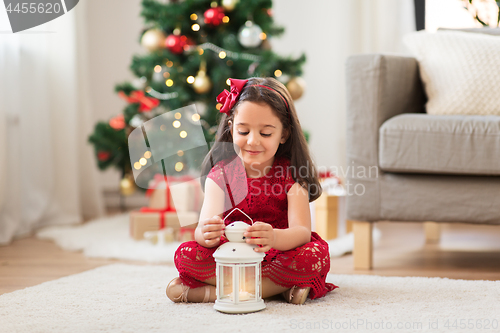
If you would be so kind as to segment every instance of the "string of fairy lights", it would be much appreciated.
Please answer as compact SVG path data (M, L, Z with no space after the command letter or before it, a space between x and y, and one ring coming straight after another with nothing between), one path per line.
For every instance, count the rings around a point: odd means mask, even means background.
M250 62L248 70L249 74L253 73L262 61L263 57L249 53L232 51L221 47L211 42L207 42L197 45L191 43L186 35L182 35L180 26L173 30L171 35L167 35L161 30L157 28L150 29L144 33L141 39L141 44L151 52L166 48L175 54L198 52L200 56L209 51L215 53L221 60L225 60L228 66L233 65L233 61L245 60ZM189 17L192 22L191 31L200 32L202 37L206 37L201 25L207 24L215 26L229 23L230 18L224 14L224 10L229 12L233 10L239 0L222 0L223 11L214 0L203 16L193 12ZM236 37L241 45L248 48L255 48L267 41L267 36L258 25L249 18L240 29ZM197 75L189 75L184 79L199 94L207 93L212 88L212 82L207 74L206 61L202 59ZM168 69L174 67L174 63L166 58L164 63L154 66L151 80L158 83L163 82L169 89L176 84ZM178 92L161 92L148 85L146 77L142 77L137 85L153 98L165 101L180 97ZM180 138L185 138L189 135L186 130L181 130L181 113L177 112L172 123L173 128L178 129ZM141 158L132 165L137 171L147 165L151 155L151 151L146 151ZM197 114L193 114L191 120L200 122L203 127L210 126ZM175 170L180 173L185 167L184 163L180 161L175 164ZM277 78L281 77L283 73L280 69L276 69L273 74ZM182 66L175 64L177 70L182 73ZM184 151L180 150L176 153L180 157L184 155ZM222 104L216 104L216 109L220 110ZM160 126L161 131L166 130L165 125ZM229 87L231 83L227 78L226 83ZM216 130L213 128L207 128L211 132Z
M248 60L257 63L261 61L263 57L247 53L234 52L220 47L212 43L204 43L197 46L191 46L186 50L190 51L196 48L201 55L205 50L209 50L215 53L217 53L220 59L225 59L226 57L237 60L240 59ZM147 93L156 98L162 100L170 100L178 97L178 92L162 93L149 86L145 89ZM195 84L196 80L205 79L206 81L206 70L203 63L197 77L191 75L186 78L186 82L189 84ZM170 77L169 73L165 71L164 75L166 79L164 84L168 87L172 87L174 85L174 81ZM161 73L162 69L162 65L156 65L153 72ZM280 77L282 75L282 71L278 69L274 73L276 77ZM165 64L168 67L172 67L174 62L167 60ZM229 78L225 83L230 86Z
M235 52L221 47L211 42L206 42L199 45L194 45L188 37L182 34L180 26L174 28L171 35L166 35L161 29L155 28L150 29L144 33L141 39L141 44L151 52L166 48L171 52L175 54L198 52L200 56L204 54L207 49L217 54L220 59L226 59L227 65L231 66L234 60L245 60L253 62L249 67L249 73L254 71L258 64L262 61L262 57L254 54L242 52ZM208 25L215 26L229 24L230 18L224 13L232 11L240 0L224 0L220 8L217 1L213 1L203 15L192 13L189 17L192 22L191 26L191 30L195 32L200 32L200 37L206 37L206 33L202 30L202 25ZM237 39L243 47L253 48L257 47L267 40L267 34L263 32L261 28L250 19L245 22L237 34ZM200 68L196 76L190 75L186 78L186 82L191 85L196 92L201 94L206 93L211 90L212 84L206 70L206 64L203 60L200 64ZM155 65L154 70L153 81L164 79L166 87L172 87L174 82L169 73L168 69L164 69L163 65ZM178 97L178 94L166 94L158 91L151 87L147 87L147 92L154 97L163 100L169 100ZM173 62L166 59L165 67L169 68L173 66ZM178 71L182 71L182 67L179 67Z
M152 157L152 153L148 150L143 154L144 155L137 160L133 165L134 169L139 170L148 164L148 160ZM173 128L177 129L181 128L182 124L181 121L182 115L180 112L176 112L174 115L175 120L171 124ZM184 169L185 166L183 162L179 161L174 166L175 171L180 172ZM197 112L191 115L191 121L196 122L200 121L200 116ZM182 140L188 137L188 132L184 129L179 132L179 136ZM177 153L178 156L181 157L185 154L183 150L178 150ZM166 125L162 124L159 129L162 131L166 131L167 129Z
M271 51L269 31L264 32L252 15L248 15L244 24L240 14L232 16L231 12L242 2L241 9L247 9L241 0L212 0L205 10L196 5L196 9L176 18L183 22L169 22L168 29L161 26L161 20L157 17L152 20L149 27L142 34L140 43L146 50L159 56L166 50L175 55L184 54L191 57L191 61L200 61L191 69L183 68L184 60L176 60L174 65L172 56L163 56L151 65L148 61L138 63L140 76L131 82L133 96L126 97L127 103L140 103L138 112L129 119L125 114L115 117L108 122L114 130L121 130L125 128L127 132L143 126L144 123L166 111L169 103L160 103L160 101L179 99L183 96L191 96L191 89L202 97L206 97L213 88L212 77L217 77L213 67L207 69L207 63L217 62L216 66L240 67L238 61L248 62L247 76L262 76L261 67L266 57L260 56L258 51ZM274 77L284 83L294 101L304 93L305 81L296 75L290 76L282 72L286 66L280 65L281 69L274 68L268 73L266 68L266 76L271 76L274 69ZM173 126L169 139L176 135L187 137L194 136L194 131L186 122L184 114L182 119L171 120L171 125L167 123L165 127ZM189 168L191 154L180 150L174 165L169 165L169 170L186 172ZM144 170L150 159L154 160L151 148L145 148L149 151L139 152L140 156L132 165L132 170ZM127 168L123 171L127 173L119 183L123 194L132 193L134 180ZM113 164L118 163L110 160L113 153L96 144L97 156L100 162L108 161ZM211 135L216 134L217 126L203 119L197 119L205 132ZM215 28L220 26L224 39L216 44L209 42L210 34L215 33ZM260 14L265 13L272 17L272 8L260 8ZM235 25L238 21L237 30L224 27L229 24ZM200 100L203 107L202 115L208 106ZM155 11L155 7L148 7L145 2L143 7ZM220 111L220 103L214 107ZM231 83L227 79L226 83L229 88ZM172 3L172 1L161 0L161 2ZM191 120L189 114L187 120ZM230 49L241 51L236 52Z
M245 53L234 52L220 47L212 43L204 43L197 46L191 46L186 49L191 50L194 48L198 48L204 50L210 50L219 55L219 58L223 59L227 57L238 60L239 59L248 60L256 62L260 62L262 59L262 57L253 54Z

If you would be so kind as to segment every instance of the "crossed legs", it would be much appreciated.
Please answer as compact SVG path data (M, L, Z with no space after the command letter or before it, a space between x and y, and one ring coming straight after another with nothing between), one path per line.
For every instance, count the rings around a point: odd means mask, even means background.
M179 277L171 281L167 288L167 296L174 302L186 301L193 302L215 302L216 298L216 278L214 277L203 281L207 285L196 288L189 288L183 285ZM264 278L262 281L262 298L270 297L284 292L291 289L277 285L268 278Z

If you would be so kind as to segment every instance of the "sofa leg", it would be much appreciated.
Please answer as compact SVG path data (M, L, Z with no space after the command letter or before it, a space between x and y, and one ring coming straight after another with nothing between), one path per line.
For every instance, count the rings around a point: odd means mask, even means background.
M372 269L373 263L373 245L372 236L373 224L369 222L361 221L353 221L354 245L353 253L354 257L354 269L359 269L368 270Z
M425 233L426 243L431 244L439 243L440 239L441 230L441 226L436 222L432 222L428 221L430 222L424 222L424 227Z

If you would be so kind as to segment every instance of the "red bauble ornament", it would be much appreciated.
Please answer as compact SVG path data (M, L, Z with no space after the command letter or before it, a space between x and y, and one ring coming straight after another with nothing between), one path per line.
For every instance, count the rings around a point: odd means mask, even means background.
M97 157L99 161L104 161L108 160L111 154L109 153L111 152L105 151L101 151L97 153Z
M204 22L207 24L214 25L212 26L217 26L221 24L224 17L225 16L223 7L214 7L216 8L211 8L205 11L204 15L205 19Z
M193 44L191 40L185 36L183 35L169 35L165 40L165 45L172 53L176 54L180 54L184 51L186 47Z
M122 115L118 115L110 120L109 123L109 124L113 129L117 130L121 130L126 127L124 126L126 125L125 123L124 116Z

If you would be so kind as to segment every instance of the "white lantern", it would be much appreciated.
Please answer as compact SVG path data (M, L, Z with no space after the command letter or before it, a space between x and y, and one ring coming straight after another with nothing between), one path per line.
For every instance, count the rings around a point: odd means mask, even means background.
M220 246L213 254L216 262L216 289L217 297L214 307L217 311L228 313L245 313L259 311L266 307L262 297L261 272L261 263L266 254L253 251L256 245L247 244L243 235L249 225L241 221L237 221L232 223L226 227L225 232L228 242Z

